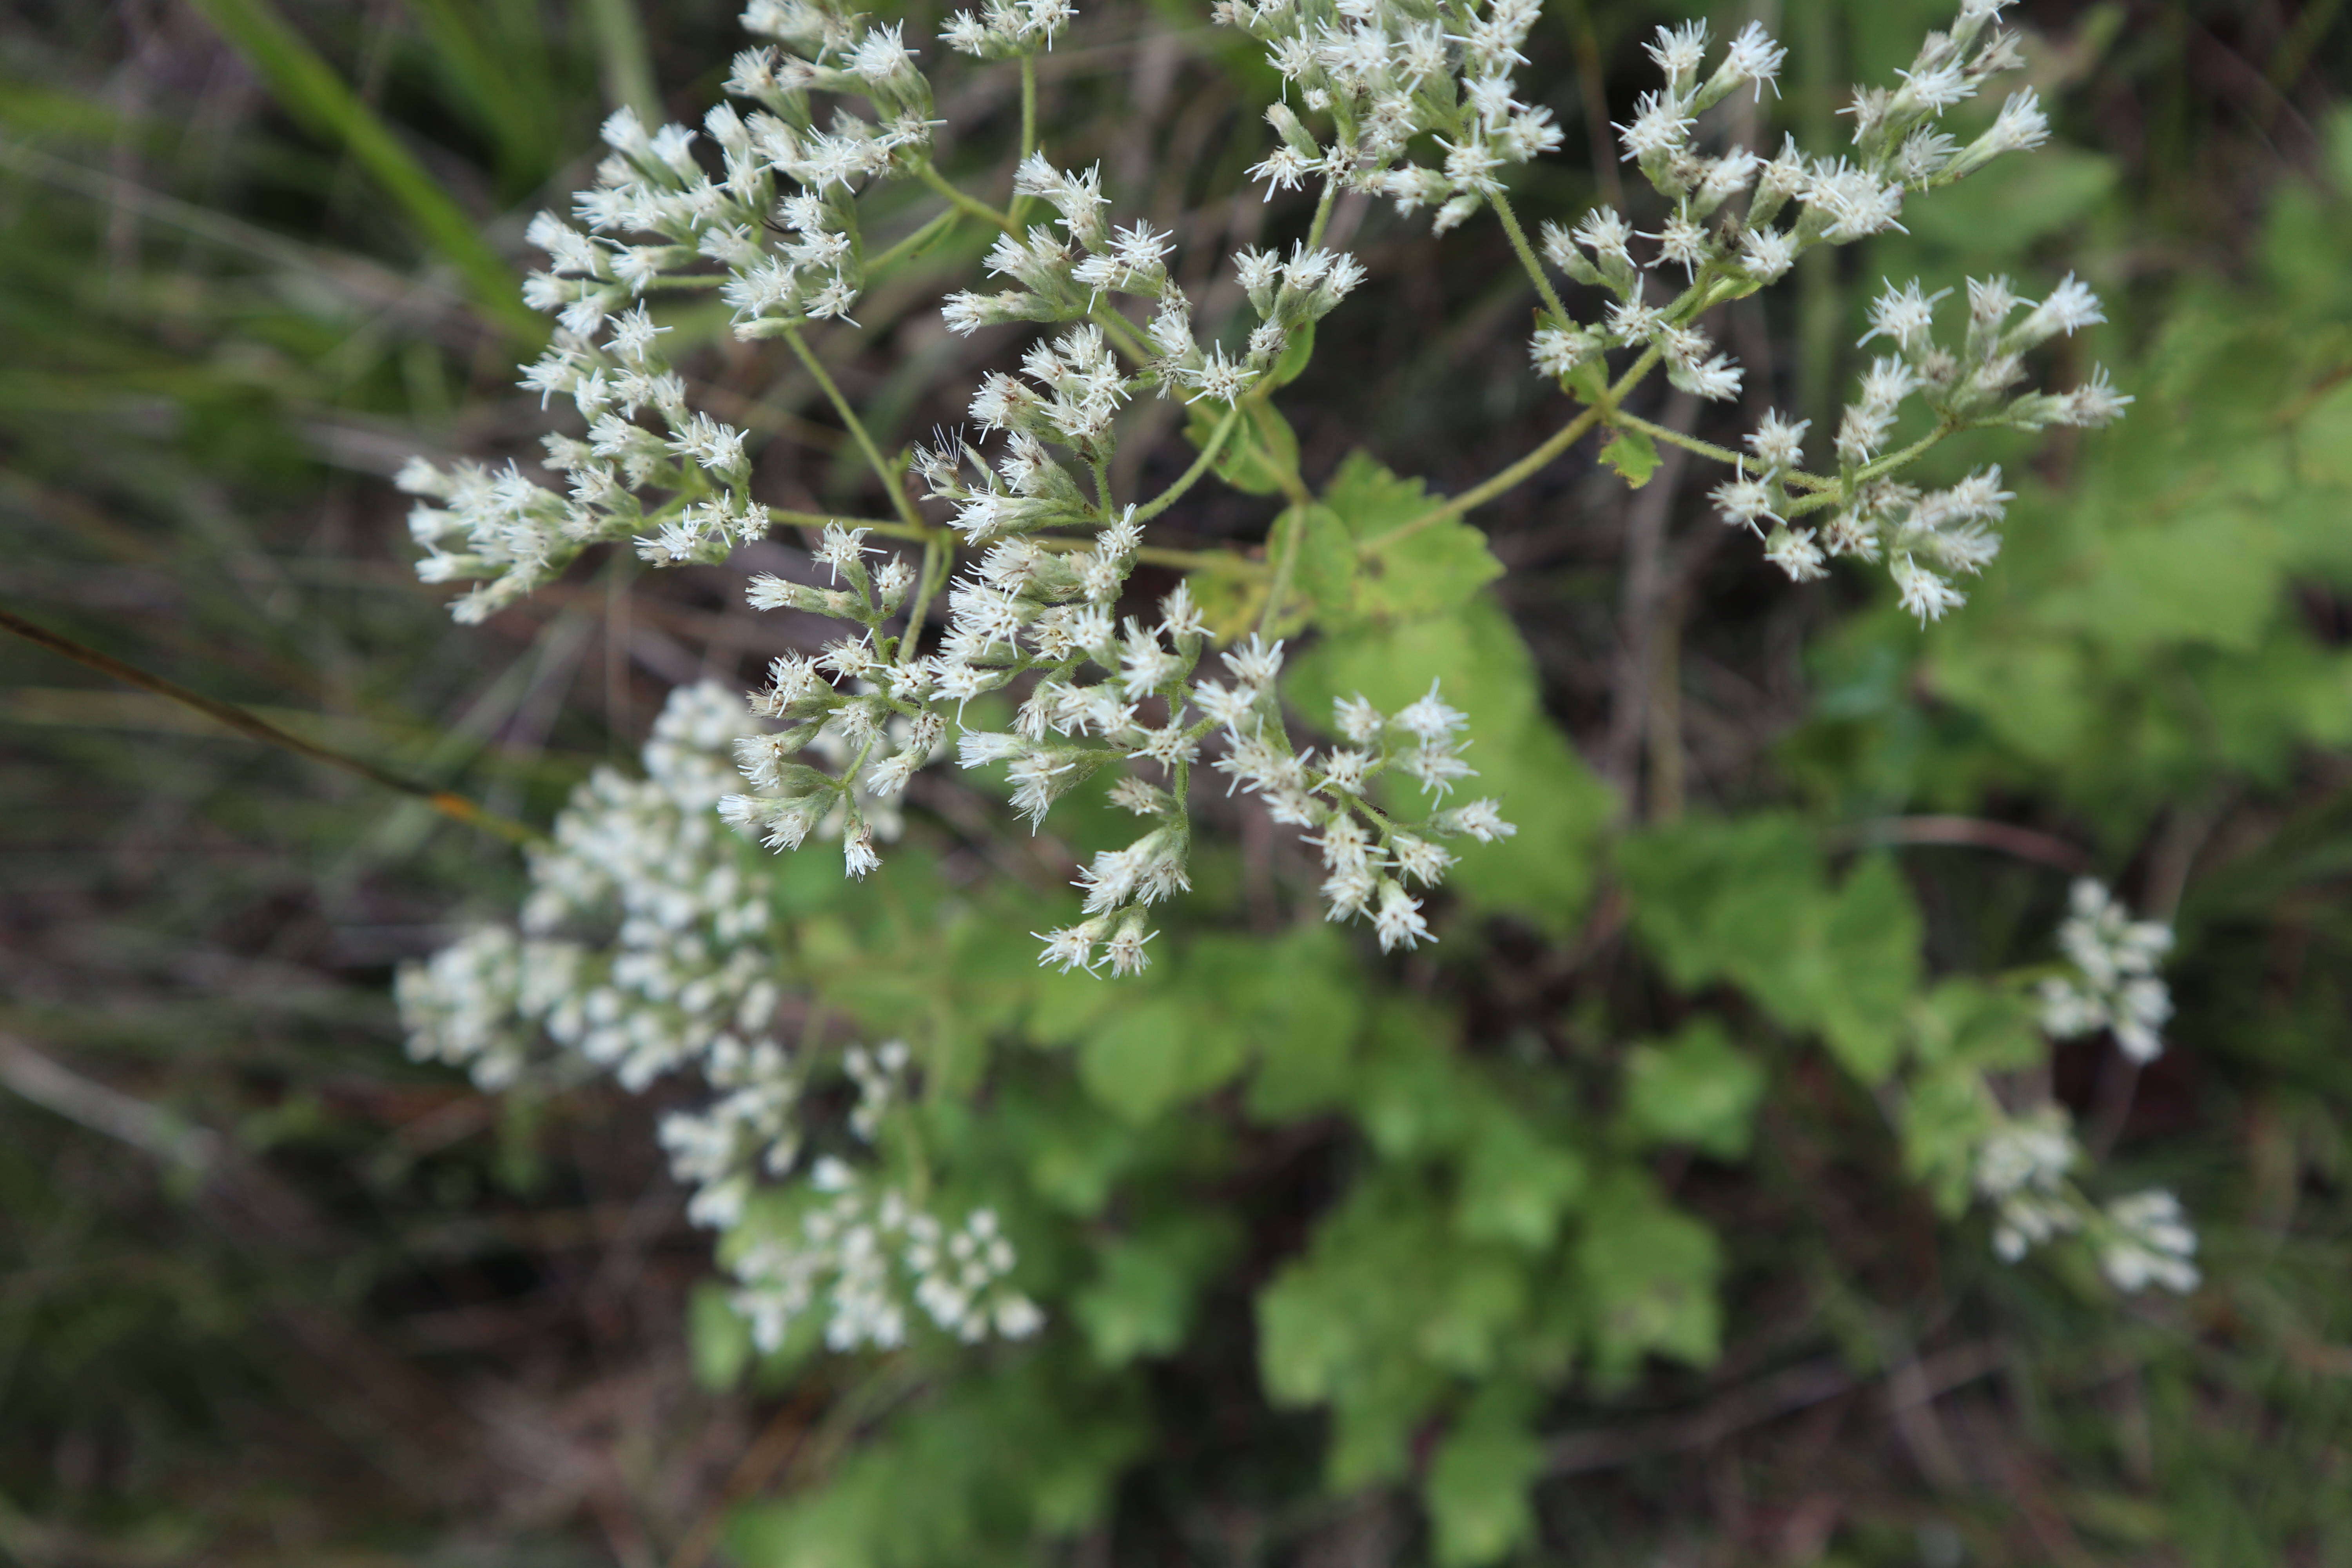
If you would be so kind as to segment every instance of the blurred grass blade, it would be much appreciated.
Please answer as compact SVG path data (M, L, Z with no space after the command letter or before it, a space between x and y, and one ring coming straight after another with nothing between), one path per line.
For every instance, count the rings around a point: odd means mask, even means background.
M422 166L382 120L290 26L268 0L195 0L195 7L236 47L266 79L286 109L313 132L341 141L407 214L426 242L464 276L482 311L518 337L533 340L545 336L545 324L519 300L516 272L485 240L477 223Z
M524 824L489 811L456 794L403 777L367 762L289 733L236 705L207 697L0 609L0 627L39 646L126 683L161 695L192 709L247 737L343 769L379 784L420 798L450 818L485 829L519 845L538 842L541 836Z
M633 109L648 126L659 126L667 117L655 79L646 32L635 0L586 0L586 9L600 58L608 99L615 105Z

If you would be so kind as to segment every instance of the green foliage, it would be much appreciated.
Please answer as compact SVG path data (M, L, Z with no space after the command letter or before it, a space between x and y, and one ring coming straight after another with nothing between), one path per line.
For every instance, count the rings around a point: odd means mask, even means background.
M1630 837L1617 847L1619 865L1634 904L1634 921L1675 982L1686 990L1714 980L1728 980L1748 993L1784 1028L1819 1032L1841 1064L1866 1085L1883 1080L1898 1060L1904 1020L1920 975L1920 921L1908 892L1890 862L1874 858L1834 885L1804 823L1790 816L1758 814L1724 823L1696 821Z

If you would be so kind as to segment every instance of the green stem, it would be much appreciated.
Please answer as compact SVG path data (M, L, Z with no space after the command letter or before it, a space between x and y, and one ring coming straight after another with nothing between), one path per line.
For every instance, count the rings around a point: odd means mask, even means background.
M1836 505L1851 499L1862 484L1896 470L1911 462L1962 426L1940 422L1937 427L1905 447L1856 468L1850 481L1842 479L1821 491L1792 503L1788 513L1792 518Z
M957 220L958 210L951 207L937 215L912 233L866 261L865 269L869 275L879 272L927 247Z
M1164 512L1186 493L1210 468L1223 446L1238 422L1241 406L1237 404L1229 408L1214 428L1201 452L1184 473L1162 493L1136 510L1134 520L1139 522L1149 521Z
M1321 193L1305 246L1310 251L1319 248L1333 208L1337 191L1336 181L1327 180Z
M1037 86L1035 56L1024 54L1020 60L1022 120L1019 159L1016 168L1016 192L1007 205L1008 227L1017 231L1025 215L1030 198L1017 193L1018 166L1025 163L1037 148Z
M903 667L912 662L930 601L937 594L950 551L946 539L946 531L940 530L926 542L924 558L919 571L915 593L909 602L907 624L897 656L897 663Z
M1661 361L1660 351L1651 346L1602 397L1533 451L1484 482L1418 517L1361 542L1359 552L1369 555L1398 541L1465 511L1518 485L1560 455L1597 424L1616 415L1618 403Z
M820 384L891 498L894 507L906 525L920 531L926 525L905 491L897 469L883 458L865 426L820 361L808 347L797 325L787 325L784 333L800 359Z
M767 509L772 521L791 526L820 529L834 522L849 529L865 529L885 536L926 542L938 535L939 530L929 523L919 523L912 527L900 521L845 517L771 507Z
M1488 194L1487 197L1522 265L1534 283L1548 310L1563 326L1572 320L1530 245L1508 201L1499 187Z
M1133 326L1106 300L1098 299L1089 310L1089 319L1103 328L1117 348L1139 364L1156 357Z
M916 166L917 178L961 209L1008 233L1018 233L1011 216L968 195L945 179L927 159Z
M1302 510L1297 512L1285 540L1257 628L1257 635L1262 638L1270 632L1287 595L1299 554L1307 523L1306 514Z
M1657 440L1662 440L1728 466L1744 464L1745 455L1619 410L1606 418L1609 425L1636 430ZM1833 489L1837 481L1798 470L1788 470L1780 476L1784 482L1800 489L1819 491Z
M1184 569L1219 572L1244 576L1263 575L1268 570L1265 563L1223 552L1195 552L1144 546L1136 551L1136 559L1144 563ZM1038 547L1054 551L1074 552L1094 547L1091 540L1065 537L1031 536Z

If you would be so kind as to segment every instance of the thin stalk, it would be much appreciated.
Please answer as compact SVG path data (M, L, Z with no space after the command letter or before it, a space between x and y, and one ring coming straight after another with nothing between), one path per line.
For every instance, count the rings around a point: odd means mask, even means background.
M1013 223L1009 216L968 195L945 179L927 159L916 166L917 177L960 209L983 220L1004 232L1018 234Z
M1306 244L1309 251L1319 248L1333 209L1337 192L1336 181L1327 180L1320 195Z
M488 810L463 796L396 774L363 760L298 737L236 705L207 697L0 609L0 627L49 650L136 688L152 692L203 714L244 736L344 770L385 787L422 800L451 818L490 832L521 846L539 842L542 837L525 824Z
M1937 427L1905 447L1856 468L1850 486L1843 479L1820 492L1793 502L1788 511L1791 518L1830 507L1851 498L1855 487L1904 467L1962 426L1939 422Z
M1104 329L1117 348L1139 364L1155 357L1135 329L1108 300L1097 299L1090 309L1089 319Z
M1729 467L1743 464L1747 456L1622 411L1612 415L1607 421L1613 426L1630 428ZM1786 483L1798 488L1817 491L1834 489L1837 481L1800 470L1785 470L1779 477Z
M1528 239L1507 199L1499 187L1488 194L1487 197L1522 265L1534 283L1547 308L1559 322L1568 323L1571 319Z
M1244 576L1263 576L1269 569L1265 563L1225 552L1198 552L1144 546L1137 550L1134 558L1144 563L1191 570L1219 572ZM1080 538L1032 536L1036 546L1052 551L1073 552L1093 548L1093 541Z
M925 247L954 223L960 215L957 209L951 207L937 215L912 233L866 261L865 269L869 275L879 272Z
M865 529L884 536L925 542L937 535L939 530L926 522L910 527L903 521L823 514L772 507L767 510L773 521L791 526L820 529L833 522L852 529Z
M828 397L892 500L893 506L908 527L919 531L927 527L905 491L897 469L883 457L863 423L818 358L811 351L796 325L787 325L784 333L795 352Z
M1024 164L1037 149L1037 85L1035 56L1024 54L1020 62L1022 119L1019 163ZM1008 227L1017 229L1025 215L1030 199L1017 192L1018 164L1016 164L1016 191L1007 207Z
M1237 404L1229 408L1214 428L1201 452L1184 473L1159 496L1137 509L1133 519L1139 522L1148 521L1164 512L1186 493L1210 468L1223 446L1238 422L1241 405Z
M1566 450L1600 422L1615 415L1619 401L1654 369L1663 356L1654 346L1643 353L1602 398L1538 447L1490 479L1420 516L1361 542L1359 552L1369 554L1426 528L1460 514L1522 483Z
M911 664L931 599L937 595L950 551L942 530L927 540L915 593L909 601L907 622L895 661L902 667Z
M1287 595L1306 530L1306 516L1301 510L1288 532L1268 591L1267 599L1257 627L1257 635L1262 638L1270 632Z

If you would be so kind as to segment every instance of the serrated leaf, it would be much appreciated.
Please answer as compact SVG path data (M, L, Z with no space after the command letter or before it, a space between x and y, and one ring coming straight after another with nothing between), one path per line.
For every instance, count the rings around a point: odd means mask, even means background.
M1618 473L1631 489L1639 489L1648 482L1658 468L1660 459L1654 442L1646 434L1633 429L1620 429L1612 439L1602 447L1599 455L1600 461Z
M1399 478L1360 451L1345 459L1326 489L1322 503L1360 551L1344 576L1345 595L1327 594L1318 600L1318 619L1337 630L1376 621L1405 621L1438 615L1462 605L1503 571L1479 531L1458 517L1449 518L1380 546L1370 542L1426 515L1434 502L1420 480Z
M1231 1223L1221 1213L1203 1215L1181 1215L1105 1247L1097 1277L1072 1300L1072 1313L1087 1335L1097 1361L1107 1367L1123 1365L1139 1357L1167 1354L1181 1347L1192 1320L1194 1301L1202 1281L1229 1254L1234 1237Z

